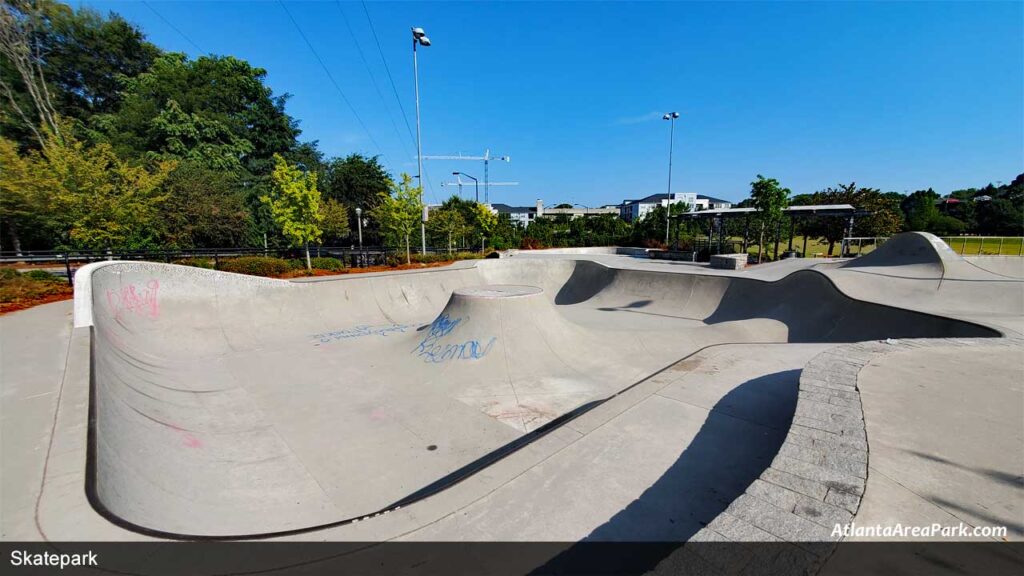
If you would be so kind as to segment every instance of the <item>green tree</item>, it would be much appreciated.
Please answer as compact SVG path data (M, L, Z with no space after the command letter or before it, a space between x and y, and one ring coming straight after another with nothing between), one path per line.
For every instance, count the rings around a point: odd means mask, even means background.
M555 246L556 242L556 226L553 219L541 217L529 222L524 232L521 247L525 249L543 248Z
M498 214L498 221L493 231L490 244L496 249L506 249L520 246L520 244L523 228L518 222L513 222L509 214Z
M38 152L33 150L23 155L18 153L18 146L16 142L0 137L0 200L0 225L6 237L2 242L19 254L28 236L28 245L32 244L31 235L34 233L44 238L53 228L53 213L51 209L51 195L59 184Z
M488 206L482 203L473 203L473 223L477 231L481 236L482 239L491 238L494 231L498 223L497 213Z
M88 8L73 9L55 2L45 2L40 5L50 5L53 9L47 8L49 26L40 35L46 77L57 89L55 93L57 110L63 115L83 120L94 114L115 111L120 103L119 77L135 77L149 68L160 53L160 49L145 40L145 35L137 28L113 12L106 17Z
M932 189L916 191L905 197L901 203L901 208L905 216L907 230L914 231L927 231L932 223L940 214L934 203L940 198Z
M431 212L427 225L428 232L434 237L439 237L446 241L449 254L453 251L453 240L458 238L465 233L468 226L465 219L460 211L453 207L441 205L441 207Z
M157 161L147 166L130 163L119 158L108 144L89 146L75 138L69 124L62 123L63 139L49 133L42 154L45 159L45 165L57 182L53 195L54 218L65 242L72 247L98 249L130 249L151 248L159 244L160 210L167 198L160 188L176 165L174 161Z
M159 52L158 48L146 41L142 32L115 14L104 17L88 8L74 10L61 3L48 0L7 0L1 8L6 44L13 46L19 43L27 49L22 53L25 59L12 53L0 59L0 86L5 94L0 101L0 130L22 146L42 147L43 143L38 127L42 116L32 111L44 112L55 119L57 115L85 120L94 114L115 112L120 102L120 78L133 77L149 68Z
M346 238L350 235L351 229L349 223L349 216L347 207L343 204L331 198L323 198L321 207L322 221L321 225L324 237L337 242Z
M932 189L916 191L905 198L901 203L901 207L906 217L906 229L913 231L927 231L941 236L946 235L954 235L962 233L966 228L965 223L951 215L941 212L935 203L939 200L939 195Z
M750 197L757 212L758 223L760 228L758 250L758 263L762 261L765 230L778 225L781 221L791 191L787 188L783 188L775 178L766 178L759 174L756 180L751 183L751 190Z
M596 216L588 217L584 220L590 237L589 239L590 245L599 246L621 245L629 240L630 231L630 226L616 215L610 214L602 214Z
M385 238L392 244L404 242L406 254L407 264L411 262L410 237L417 227L421 216L421 188L412 186L412 178L403 172L400 183L392 184L390 193L384 192L380 193L378 204L370 211L371 219L376 221L385 233Z
M122 101L117 112L112 114L99 114L93 117L90 124L98 138L108 139L119 153L126 156L138 156L148 152L167 152L168 139L165 131L154 130L154 122L173 100L176 105L175 115L191 124L202 123L206 126L216 126L214 143L226 143L220 128L226 128L235 138L249 142L249 150L239 161L255 175L268 175L276 165L273 155L287 155L297 144L297 137L300 133L296 121L283 111L287 96L277 96L263 83L267 72L233 56L203 56L191 61L184 54L169 53L158 56L148 70L133 77L123 78Z
M253 151L253 145L249 141L237 136L219 120L205 118L198 114L184 112L175 100L169 100L165 108L153 120L151 124L152 145L163 152L164 156L199 162L206 166L216 169L240 173L242 168L241 160Z
M320 225L322 218L320 211L321 199L317 184L316 173L304 173L295 166L289 164L281 155L274 155L275 166L271 176L274 183L273 193L262 197L260 201L269 206L271 214L286 239L295 247L304 247L308 271L312 269L309 247L309 242L317 242L321 238L322 232Z
M342 158L332 158L323 164L324 178L322 190L325 197L334 199L351 208L359 207L365 212L371 211L378 205L382 193L388 193L392 185L392 179L376 157L367 158L359 154L352 154ZM372 236L377 234L377 223L370 220L368 228L364 228L364 233ZM350 227L356 227L354 210L350 210Z
M848 204L868 214L855 220L854 235L872 237L891 236L903 228L902 215L898 200L875 189L860 187L853 183L828 188L810 195L798 195L793 198L793 205L815 205ZM847 233L848 222L846 217L829 217L811 216L800 222L800 230L805 236L816 237L828 243L828 254L832 255L835 243L840 242Z
M257 233L251 212L245 202L245 190L237 175L229 171L215 169L199 161L184 161L169 176L162 188L168 198L162 208L163 245L167 247L185 248L208 247L229 247L253 245L257 242Z
M974 197L975 210L978 232L984 235L1010 235L1017 236L1024 235L1024 174L1020 174L1012 182L997 187L990 185L978 191L977 196L988 196L991 200L979 200Z

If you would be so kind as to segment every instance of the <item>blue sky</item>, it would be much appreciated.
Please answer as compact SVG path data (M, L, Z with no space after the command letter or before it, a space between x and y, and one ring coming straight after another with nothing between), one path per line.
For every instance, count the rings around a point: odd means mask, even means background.
M491 201L519 204L572 202L597 206L666 190L669 125L660 114L677 110L673 189L736 200L744 198L756 173L774 177L799 194L846 182L900 192L932 187L941 192L1013 179L1024 167L1024 3L725 3L504 2L500 3L367 2L367 9L410 124L415 130L410 25L425 28L434 45L419 52L424 154L509 154L512 163L491 163L491 181L520 181L520 187L492 187ZM327 155L379 154L390 171L415 173L415 149L360 2L288 2L287 7L344 92L368 130L361 127L278 2L89 2L77 3L119 13L141 27L157 46L195 56L206 53L235 55L268 70L268 84L278 93L292 93L287 112L300 120L304 139L317 140ZM482 162L427 161L427 201L446 198L454 189L440 186L456 169L483 178Z

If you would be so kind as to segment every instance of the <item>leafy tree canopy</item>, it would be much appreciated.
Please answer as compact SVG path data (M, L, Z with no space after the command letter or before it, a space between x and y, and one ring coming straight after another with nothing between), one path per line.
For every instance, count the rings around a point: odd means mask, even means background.
M321 196L317 186L317 178L315 173L303 172L297 167L288 163L281 155L274 155L275 166L271 176L274 185L272 193L261 197L261 201L269 207L272 216L285 238L295 247L305 247L307 267L311 269L309 243L319 241L323 233L320 224L323 218L321 214Z

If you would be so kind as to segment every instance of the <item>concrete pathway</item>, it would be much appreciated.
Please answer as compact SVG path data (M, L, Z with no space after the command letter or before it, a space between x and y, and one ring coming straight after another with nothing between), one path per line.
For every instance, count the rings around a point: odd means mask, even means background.
M64 301L0 316L0 433L0 531L4 540L35 540L41 537L35 522L35 507L41 484L64 374L72 323L70 301Z

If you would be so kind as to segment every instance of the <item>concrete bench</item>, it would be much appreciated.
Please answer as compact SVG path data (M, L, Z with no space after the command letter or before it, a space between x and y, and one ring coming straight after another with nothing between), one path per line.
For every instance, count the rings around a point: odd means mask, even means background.
M744 253L742 254L734 254L712 255L710 258L710 268L735 270L744 268L747 264L748 260L748 255Z

